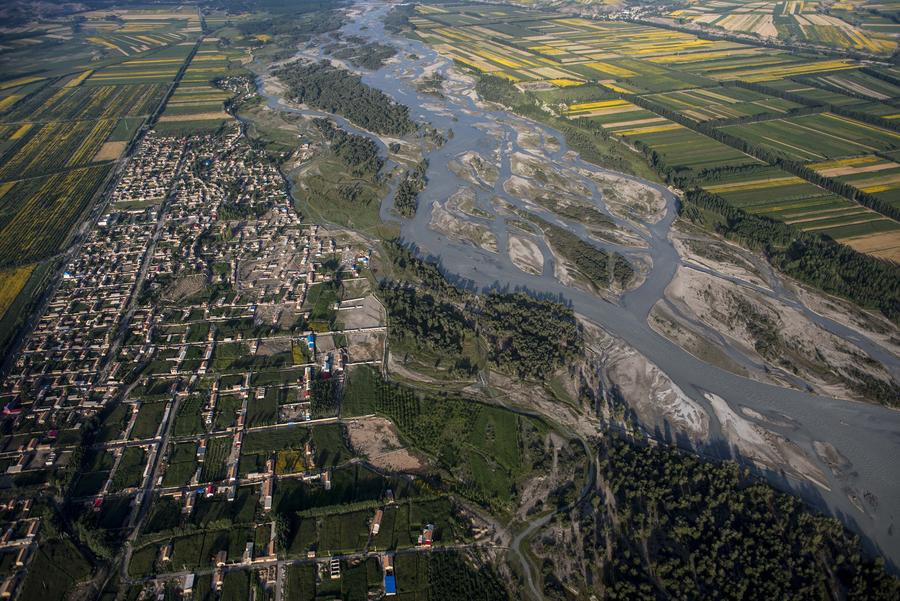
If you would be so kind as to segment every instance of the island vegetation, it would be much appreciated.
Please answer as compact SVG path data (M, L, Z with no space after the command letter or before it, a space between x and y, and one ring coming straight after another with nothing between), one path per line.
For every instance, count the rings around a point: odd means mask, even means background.
M399 104L382 92L364 84L359 76L324 61L316 63L299 60L276 69L274 73L287 87L291 100L322 110L342 115L362 128L379 134L392 135L406 135L416 131L416 124L409 118L409 108Z

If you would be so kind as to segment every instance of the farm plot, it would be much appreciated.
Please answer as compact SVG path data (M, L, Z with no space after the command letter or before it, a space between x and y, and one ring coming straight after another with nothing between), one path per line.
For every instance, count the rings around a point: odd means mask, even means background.
M790 224L804 231L822 233L846 244L849 239L854 247L865 246L867 252L881 256L889 256L900 248L900 224L870 209L820 188L774 167L763 167L753 171L703 184L702 188L723 198L733 205L749 212ZM823 163L822 171L834 173L835 168Z
M638 147L653 152L667 168L675 170L691 170L696 172L716 167L752 165L761 163L756 159L739 151L673 122L667 121L661 123L614 129L613 133Z
M103 49L107 55L114 57L128 57L142 54L158 48L180 43L196 37L201 31L199 15L194 7L189 6L151 9L118 8L111 10L98 10L81 13L84 20L80 27L87 33L85 40Z
M232 438L228 436L207 439L207 447L201 472L201 482L215 482L224 479L226 475L226 462L232 446Z
M138 414L131 432L131 440L138 440L147 439L155 437L162 421L168 404L164 401L159 402L145 402L141 404Z
M147 458L144 450L140 447L128 447L124 451L121 459L112 479L112 491L118 491L139 486L141 482Z
M398 502L419 496L420 492L416 483L403 477L385 477L358 464L332 469L332 484L330 490L326 490L319 480L305 481L301 479L282 479L276 488L274 503L277 512L285 514L306 511L312 513L316 510L331 507L338 507L337 511L341 511L340 507L353 503L377 501L383 499L387 490L391 490Z
M89 206L93 194L108 172L109 166L103 166L77 169L41 178L19 181L4 195L0 211L0 264L30 261L45 258L59 251L66 244L72 227Z
M230 93L211 85L215 80L242 71L239 64L246 55L241 51L220 47L215 42L203 42L185 72L181 82L168 102L159 123L160 130L191 131L216 129L232 117L224 109L224 103L231 97Z
M896 47L896 42L890 35L890 28L866 28L879 17L866 15L862 20L855 12L837 10L838 4L829 3L829 14L821 13L824 3L817 0L789 0L785 2L749 2L745 0L722 0L712 3L695 3L679 6L667 14L670 18L689 22L698 27L741 33L766 38L797 39L805 42L880 54L890 54Z
M900 164L890 160L873 155L866 155L846 159L816 163L808 166L822 175L850 185L861 191L872 195L900 209Z
M758 83L769 82L793 77L816 74L839 72L858 68L858 64L848 59L837 59L817 61L811 61L787 55L780 55L778 63L765 65L760 64L750 67L742 66L726 69L717 69L711 73L709 67L702 69L708 76L718 80L739 80L751 83Z
M766 166L729 177L721 178L702 184L702 188L723 198L733 205L746 211L771 217L783 221L788 221L793 218L805 218L811 215L829 215L864 212L866 209L860 205L832 194L799 178L777 168Z
M183 486L187 485L194 475L198 466L197 457L197 444L194 442L172 444L168 459L168 463L163 480L163 486Z
M605 128L616 127L626 127L634 125L644 125L649 123L666 121L665 119L649 111L624 100L612 99L587 102L581 102L570 104L566 110L566 115L573 119L590 118Z
M720 42L701 40L692 35L667 32L644 26L614 22L609 23L569 18L521 20L514 23L486 23L475 26L439 26L437 19L447 21L446 14L437 17L432 12L415 21L419 37L442 53L478 70L518 82L540 82L548 86L567 87L587 80L602 81L620 91L659 91L709 84L702 77L678 74L665 67L648 62L642 58L672 53L676 49L686 49L705 46L719 48ZM616 84L627 80L631 83Z
M278 412L276 399L277 389L273 388L269 388L265 392L262 398L251 398L248 403L247 420L248 427L254 427L274 424L277 420L277 416Z
M242 402L238 396L232 395L220 395L216 405L214 423L214 430L219 431L236 426L237 412L241 408Z
M36 265L32 264L21 267L0 271L0 318L3 317L18 295L25 286Z
M894 100L900 97L900 86L894 84L859 71L846 71L832 75L820 75L803 79L814 85L827 88L834 88L845 94L860 96L873 100L882 101Z
M197 395L192 395L183 401L175 418L174 429L175 436L184 436L200 434L205 431L202 415L203 408L205 404L205 399Z
M81 85L87 86L152 83L170 83L174 78L191 52L194 44L190 42L184 42L147 53L135 58L106 66L95 70Z
M9 121L64 121L98 119L104 119L135 115L147 115L159 104L165 91L165 84L137 84L124 86L112 86L108 85L71 88L58 88L48 87L14 107L3 119Z
M277 464L282 464L286 470L289 465L298 466L296 451L304 452L307 441L311 442L314 450L312 459L318 468L337 466L349 460L354 455L344 441L343 426L330 424L309 428L297 425L256 430L246 433L241 450L240 472L244 474L262 470L267 459L275 455Z
M741 88L720 86L715 88L699 88L649 95L646 98L681 114L696 122L704 122L725 119L730 119L767 114L784 114L793 109L803 106L790 101Z
M780 119L723 127L722 130L757 146L764 148L777 156L800 162L821 161L868 153L891 151L900 148L900 133L830 113L823 113L786 119Z
M0 179L5 180L33 177L66 168L81 166L90 163L117 124L113 118L95 121L82 121L71 123L60 122L35 125L21 141L4 156L5 161L0 170Z
M766 88L781 92L786 92L799 97L811 103L824 106L829 105L848 108L855 110L857 106L868 104L866 100L850 96L832 89L827 89L809 84L807 79L796 80L789 79L764 83Z
M70 495L74 497L89 496L99 493L108 479L110 471L114 464L114 457L107 450L92 450L86 456L83 463L84 468L75 479Z

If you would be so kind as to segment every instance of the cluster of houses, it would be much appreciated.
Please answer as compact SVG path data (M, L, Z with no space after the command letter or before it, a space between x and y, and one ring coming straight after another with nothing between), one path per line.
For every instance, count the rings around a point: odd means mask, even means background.
M334 276L321 266L326 257L340 255L340 267L357 277L370 258L343 245L315 225L303 224L291 205L281 173L235 129L224 134L188 139L147 134L116 180L110 201L66 267L62 280L14 363L13 372L0 383L0 406L14 429L33 433L5 453L12 459L3 468L10 474L61 467L72 454L76 443L58 444L58 432L76 430L85 419L97 415L114 399L121 399L133 409L121 431L103 444L118 457L122 454L147 390L162 391L168 402L155 437L127 442L145 447L147 457L162 456L161 467L167 465L162 438L177 399L187 399L202 387L206 393L201 415L206 432L212 431L223 395L235 395L241 402L233 423L222 435L231 437L224 481L199 484L200 468L187 486L165 492L183 498L182 512L190 516L198 496L223 493L232 501L239 485L249 483L238 472L249 404L264 400L268 385L253 385L250 372L221 374L215 363L218 345L242 342L251 357L265 356L284 335L250 335L246 328L232 326L236 321L268 326L275 332L289 332L287 345L305 345L311 360L293 381L276 384L279 389L290 389L295 399L279 405L278 421L308 420L314 380L342 374L348 358L343 348L318 348L315 335L296 328L306 316L304 305L311 285L328 281ZM279 475L271 458L259 481L263 511L270 511ZM0 534L0 548L10 541L29 540L19 551L23 567L33 549L33 533L18 538L20 521ZM320 478L326 490L331 488L331 471L317 472L311 447L307 446L303 478ZM274 535L264 552L246 554L249 563L274 559ZM112 468L94 506L98 511L117 467ZM17 581L11 576L0 588L0 597L11 595ZM205 460L208 437L198 436L198 462ZM171 546L160 550L159 563L171 562ZM154 461L146 461L142 481L147 482ZM220 584L225 561L215 561ZM131 376L136 365L144 370L136 381Z
M30 403L29 419L59 421L55 413L73 407L83 413L92 413L111 396L113 390L103 376L113 338L135 286L150 241L157 223L161 204L182 159L184 144L183 140L147 135L136 155L128 164L112 193L111 202L81 247L79 254L66 266L62 281L17 357L13 371L0 386L0 400L11 412L25 403Z
M25 499L12 499L0 503L0 513L4 519L0 531L0 553L8 557L10 561L4 560L3 564L6 568L4 576L0 577L0 599L11 598L16 592L24 577L26 567L37 547L37 535L39 531L41 522L40 517L29 516L33 502L31 498Z

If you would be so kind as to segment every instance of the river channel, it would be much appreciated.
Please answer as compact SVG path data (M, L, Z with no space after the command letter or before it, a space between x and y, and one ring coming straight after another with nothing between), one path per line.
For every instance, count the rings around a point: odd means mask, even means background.
M764 415L785 416L784 424L760 423L797 444L827 476L827 489L772 472L765 474L776 486L794 492L822 510L839 518L862 537L868 548L884 555L894 573L900 564L900 533L894 534L895 513L900 507L900 413L880 406L834 399L753 381L704 363L650 329L646 317L671 281L682 261L667 235L676 216L676 197L665 187L619 174L660 190L668 203L663 219L640 225L609 215L617 226L639 237L646 248L624 247L587 237L584 227L527 205L527 209L599 246L630 256L642 255L653 263L642 284L614 303L563 284L554 275L552 254L543 242L538 242L545 259L543 274L533 275L516 268L505 251L509 235L508 213L501 215L492 199L497 198L523 210L527 204L502 189L510 174L510 158L521 149L518 138L523 128L553 143L543 154L559 172L579 177L598 210L608 214L603 198L593 181L577 173L613 173L581 160L567 148L562 133L504 111L480 108L470 94L451 88L440 98L418 92L413 82L420 75L434 71L448 76L453 63L421 43L385 31L380 20L391 7L377 1L356 4L342 32L391 45L399 50L397 58L378 70L363 73L363 81L410 108L411 118L452 134L447 143L428 153L427 187L419 196L419 208L413 220L400 220L390 211L392 199L387 197L381 209L383 220L400 221L402 237L422 254L437 261L448 278L472 289L523 289L570 303L574 310L643 354L707 411L711 425L711 446L704 451L726 456L731 452L722 443L721 428L704 393L719 395L738 413L742 406ZM476 189L476 204L484 217L467 217L493 232L499 252L493 252L446 236L429 227L434 207L462 188L476 188L448 168L455 158L471 150L485 157L499 157L499 178L493 189ZM898 378L900 358L859 333L808 310L778 286L772 295L799 309L820 326L855 343ZM831 443L850 463L836 475L815 453L814 441ZM293 106L264 84L260 89L272 108L314 115L322 113ZM318 47L301 48L297 57L320 58ZM340 125L374 139L383 148L383 141L338 118Z

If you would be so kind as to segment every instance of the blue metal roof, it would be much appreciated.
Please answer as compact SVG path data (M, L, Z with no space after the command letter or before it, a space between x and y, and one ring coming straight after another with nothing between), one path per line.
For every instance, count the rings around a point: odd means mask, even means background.
M384 578L385 593L396 594L396 584L394 575L386 575Z

